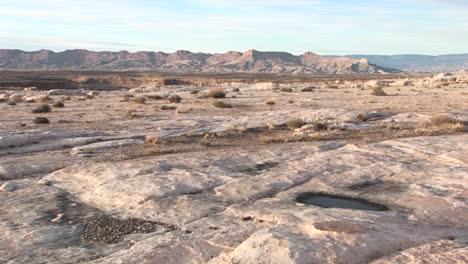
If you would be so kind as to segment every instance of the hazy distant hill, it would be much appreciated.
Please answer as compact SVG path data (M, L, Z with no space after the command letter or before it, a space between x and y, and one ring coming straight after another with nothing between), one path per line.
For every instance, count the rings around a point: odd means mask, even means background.
M451 55L430 56L424 55L394 55L390 56L376 55L350 55L346 57L355 58L364 58L368 59L369 63L375 64L384 67L406 71L429 72L450 72L464 69L468 69L468 54L455 54Z
M310 52L297 56L284 52L265 52L250 50L243 53L237 52L229 52L222 54L194 53L182 50L173 53L155 52L142 52L130 53L125 51L115 52L99 52L83 50L69 50L62 52L55 52L48 50L43 50L32 52L27 52L19 50L0 50L0 69L21 70L94 70L98 71L129 70L149 70L171 72L256 72L279 73L295 73L300 74L308 73L331 74L358 74L387 73L393 71L368 63L367 59L358 59L343 57L323 57Z

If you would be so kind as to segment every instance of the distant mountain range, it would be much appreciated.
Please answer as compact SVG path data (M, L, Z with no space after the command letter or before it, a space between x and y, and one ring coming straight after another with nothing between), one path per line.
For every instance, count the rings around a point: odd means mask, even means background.
M454 54L452 55L429 56L425 55L393 55L389 56L379 55L350 55L346 57L349 57L358 59L363 58L368 59L369 63L375 64L383 67L413 72L451 72L464 69L468 69L468 54Z
M359 59L344 57L323 57L310 52L297 56L284 52L265 52L250 50L243 53L237 52L229 52L222 54L194 53L182 50L173 53L155 52L142 52L130 53L125 51L115 52L99 52L83 50L69 50L61 52L55 52L48 50L43 50L32 52L27 52L19 50L0 50L0 69L5 70L79 70L102 71L150 71L173 72L252 72L275 73L312 74L363 74L390 73L395 71L370 64L367 59Z
M30 52L19 50L0 49L0 70L79 70L102 71L150 71L173 72L252 72L275 73L310 74L360 74L393 73L401 71L420 72L450 72L468 68L468 54L445 55L437 56L415 55L348 55L343 57L335 56L320 56L312 52L308 52L298 56L284 52L265 52L250 50L243 53L233 51L221 54L198 53L182 50L173 53L155 52L143 52L130 53L126 51L114 52L99 52L84 50L69 50L61 52L55 52L48 50L42 50Z

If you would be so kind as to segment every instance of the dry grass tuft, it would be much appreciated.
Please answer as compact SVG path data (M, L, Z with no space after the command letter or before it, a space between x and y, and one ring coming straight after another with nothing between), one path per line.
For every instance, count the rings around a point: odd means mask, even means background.
M160 100L164 99L164 96L158 94L154 94L152 95L148 95L147 98L149 99L156 100Z
M225 93L224 89L217 87L218 88L213 88L208 91L208 97L215 98L224 98L226 97L226 93Z
M316 87L306 87L301 90L303 92L313 92L315 88Z
M299 118L295 118L297 119L293 119L287 122L287 127L291 129L295 129L300 128L308 123L306 123L306 122Z
M126 94L122 96L122 100L120 101L126 102L131 101L129 100L135 96L131 94Z
M180 103L182 102L182 98L178 95L172 95L167 99L172 103Z
M458 120L454 117L448 114L440 114L430 118L430 123L436 127L449 129L455 132L459 132L464 131L465 127L464 123Z
M133 98L133 102L140 104L145 104L146 102L146 97L144 96L140 96L142 95L135 97Z
M286 142L289 140L283 136L276 136L262 135L258 137L258 141L262 144L268 144L275 143Z
M368 117L367 113L360 113L355 117L362 122L364 122L368 121L369 117Z
M54 103L53 107L58 108L63 108L64 107L64 103L61 101L56 101L58 102Z
M371 93L372 95L377 96L387 96L387 94L383 89L382 87L373 87Z
M229 103L222 101L215 101L214 103L213 101L213 106L214 106L218 108L232 108L233 106Z
M160 110L165 110L163 111L170 110L176 110L177 108L176 106L168 105L162 105L161 107L160 105Z
M438 126L442 126L448 124L453 124L457 123L457 122L456 118L448 114L440 114L430 118L430 121L433 125Z
M147 135L145 138L145 142L149 144L156 144L161 142L161 141L157 136L153 135Z

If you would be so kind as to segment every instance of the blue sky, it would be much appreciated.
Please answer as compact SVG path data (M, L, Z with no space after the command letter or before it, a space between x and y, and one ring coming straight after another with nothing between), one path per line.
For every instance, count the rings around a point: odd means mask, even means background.
M119 51L159 50L168 52L183 49L199 52L224 52L232 50L241 51L252 49L268 51L286 51L296 54L311 51L321 54L433 54L468 53L468 0L385 0L381 1L329 0L176 0L169 1L127 0L0 0L0 48L15 48L27 50L50 49L57 51L68 49L82 49Z

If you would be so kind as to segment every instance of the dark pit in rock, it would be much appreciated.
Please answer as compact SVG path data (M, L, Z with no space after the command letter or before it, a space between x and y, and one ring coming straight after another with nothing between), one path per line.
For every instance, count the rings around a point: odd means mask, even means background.
M147 221L138 219L121 220L114 218L103 216L98 217L93 217L88 220L81 235L82 240L106 243L114 243L118 241L121 236L136 233L151 233L163 229L166 231L172 231L178 229L175 226L158 222Z
M296 201L303 204L309 204L318 206L324 208L334 208L351 209L373 211L386 211L390 209L384 205L375 203L362 199L335 195L322 193L317 193L309 192L307 193L303 193L297 196Z

